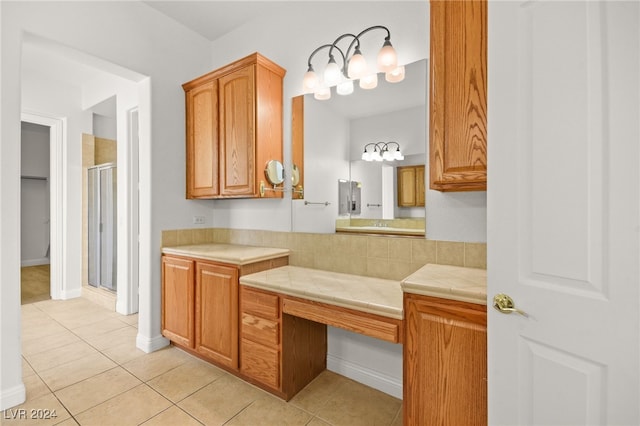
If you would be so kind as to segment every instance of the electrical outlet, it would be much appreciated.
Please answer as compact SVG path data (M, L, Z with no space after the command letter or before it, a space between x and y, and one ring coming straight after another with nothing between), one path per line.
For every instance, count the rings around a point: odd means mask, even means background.
M205 222L205 217L203 216L193 216L193 224L204 224Z

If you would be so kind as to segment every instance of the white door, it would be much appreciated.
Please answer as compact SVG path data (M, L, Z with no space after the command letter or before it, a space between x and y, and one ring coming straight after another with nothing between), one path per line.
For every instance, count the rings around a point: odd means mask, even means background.
M571 424L640 425L640 336L640 226L640 86L640 2L552 1L504 2L498 1L489 3L489 77L488 242L489 424L554 425ZM491 307L494 294L506 293L528 317L513 313L504 315Z

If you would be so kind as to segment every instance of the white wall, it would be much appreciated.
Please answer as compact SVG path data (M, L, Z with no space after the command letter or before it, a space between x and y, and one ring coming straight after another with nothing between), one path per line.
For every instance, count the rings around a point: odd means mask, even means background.
M113 140L117 140L117 119L99 114L94 113L92 114L93 130L92 134L97 137L107 139ZM135 93L135 87L134 90Z
M96 57L124 72L130 70L151 78L142 82L146 88L146 97L142 97L140 111L141 157L147 164L141 164L141 194L147 216L142 218L141 274L147 278L140 285L140 310L138 344L148 351L167 342L160 336L160 241L162 229L188 227L193 214L211 217L211 209L185 200L184 147L184 95L180 84L210 70L211 43L140 2L0 2L0 125L0 165L0 283L0 328L0 410L14 405L24 400L24 388L21 378L20 338L19 239L19 195L20 157L19 144L6 143L20 139L21 83L20 69L22 40L26 33L31 33ZM80 143L70 136L81 132L68 128L70 144L66 150L68 211L65 241L69 251L80 253L81 232L71 224L81 222L80 182L77 178L81 170ZM80 284L80 261L68 279ZM63 108L52 106L52 114L68 115ZM66 94L57 101L65 102Z
M48 250L49 240L49 154L50 142L49 127L23 122L21 126L21 219L21 266L49 264ZM43 179L31 179L35 177Z

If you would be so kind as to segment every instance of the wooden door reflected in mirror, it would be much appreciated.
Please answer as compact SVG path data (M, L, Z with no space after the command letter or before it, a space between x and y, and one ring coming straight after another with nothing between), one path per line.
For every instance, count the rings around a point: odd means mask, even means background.
M292 199L304 199L304 95L300 95L292 98L292 177L298 177L292 182L293 190ZM296 170L296 176L294 176L294 170Z

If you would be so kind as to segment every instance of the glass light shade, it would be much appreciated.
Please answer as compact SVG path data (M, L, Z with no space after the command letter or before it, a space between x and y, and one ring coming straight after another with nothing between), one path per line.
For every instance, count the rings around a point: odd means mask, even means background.
M361 159L365 161L370 161L372 160L371 155L371 153L365 150L362 155Z
M323 84L316 87L316 88L314 92L314 98L318 100L326 100L330 99L331 95L331 93L330 88Z
M317 76L314 71L311 70L306 72L303 78L303 89L305 93L313 93L315 89L318 84L318 80Z
M404 160L404 156L401 152L400 149L397 149L393 154L393 159L398 160Z
M351 80L345 80L337 85L336 90L337 94L342 95L348 95L352 93L353 93L354 89L353 81Z
M383 158L378 150L377 149L373 152L372 156L372 160L375 161L383 161Z
M327 65L324 71L324 81L327 86L332 86L336 84L340 81L341 77L341 72L339 67L333 58L332 58Z
M388 72L394 70L397 66L397 55L394 48L389 41L386 41L378 54L377 59L377 65L379 70L383 72Z
M367 64L365 58L357 48L355 52L349 61L348 66L348 74L349 78L354 79L359 79L364 76L367 72Z
M385 73L385 80L388 82L392 83L401 82L405 77L405 67L403 66L399 66L397 67L391 71Z
M377 87L378 79L377 80L377 75L378 74L374 73L363 77L359 80L359 84L360 88L365 89L373 89Z
M389 161L393 161L394 157L392 153L388 150L385 150L382 156L383 160Z

